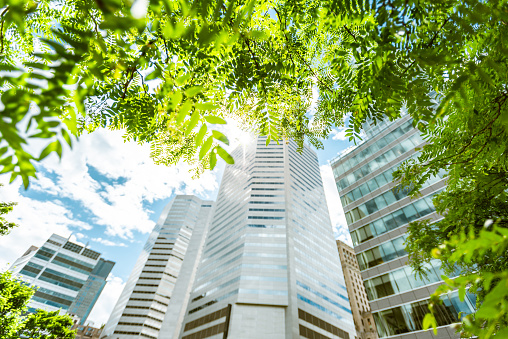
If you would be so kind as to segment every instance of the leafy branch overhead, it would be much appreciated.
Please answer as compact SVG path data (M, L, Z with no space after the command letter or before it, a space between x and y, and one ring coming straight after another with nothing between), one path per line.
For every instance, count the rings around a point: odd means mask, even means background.
M379 1L351 2L310 0L301 2L258 0L225 1L189 0L151 0L145 8L138 2L112 0L32 1L12 0L0 7L0 56L2 116L0 120L2 173L11 173L11 181L21 175L26 187L35 173L35 163L54 152L61 156L63 143L72 144L72 137L103 127L125 130L126 139L151 143L153 159L158 163L171 164L183 160L196 165L198 172L214 166L218 155L229 163L234 162L222 145L227 138L217 138L212 125L229 118L239 120L246 128L276 140L293 137L300 145L306 140L317 147L322 147L320 139L327 137L334 127L343 126L345 117L350 113L348 137L358 138L363 121L397 118L403 106L423 127L449 112L453 103L460 101L469 87L494 92L506 61L506 1L468 1L434 2ZM40 154L29 154L26 143L35 138L45 140L46 146ZM318 101L310 115L309 110L314 99Z

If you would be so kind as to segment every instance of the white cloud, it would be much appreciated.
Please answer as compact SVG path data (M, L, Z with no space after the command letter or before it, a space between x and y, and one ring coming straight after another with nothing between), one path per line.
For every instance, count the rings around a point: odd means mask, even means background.
M107 280L107 283L97 301L88 318L88 322L92 322L95 327L100 327L101 325L106 323L119 297L125 286L125 282L121 278L113 276L111 273Z
M217 171L204 173L199 179L193 180L189 171L191 167L185 164L174 166L155 165L149 156L150 150L149 145L140 145L133 142L124 142L121 131L99 130L91 134L82 136L73 149L65 151L61 161L54 155L47 158L42 165L46 173L39 174L40 179L32 183L31 189L45 193L53 194L61 198L68 198L80 204L92 217L94 223L105 227L106 234L131 239L134 230L144 233L150 232L154 225L150 218L150 210L143 206L143 202L150 204L157 200L170 198L173 193L186 194L207 195L217 189ZM94 180L94 171L110 180Z
M124 243L115 242L105 239L98 237L100 238L92 238L91 241L96 242L102 244L106 246L127 247L128 246Z
M324 189L329 211L335 237L347 243L352 246L352 242L349 233L343 209L341 203L339 194L336 187L331 167L327 165L320 166L320 170L323 181Z
M85 230L91 229L90 225L84 222L77 220L71 211L64 207L60 200L56 199L51 201L40 201L31 199L20 194L21 182L17 181L11 184L4 183L4 186L0 188L0 201L11 201L19 203L14 207L13 211L5 216L8 221L17 223L19 227L13 229L9 235L0 237L0 269L5 268L7 264L15 261L31 245L40 246L54 233L67 237L71 235L71 231L69 227ZM2 177L3 181L5 182L6 177Z
M348 136L346 136L346 127L340 127L336 129L332 129L330 136L331 136L332 140L336 140L340 141L347 140L348 138Z

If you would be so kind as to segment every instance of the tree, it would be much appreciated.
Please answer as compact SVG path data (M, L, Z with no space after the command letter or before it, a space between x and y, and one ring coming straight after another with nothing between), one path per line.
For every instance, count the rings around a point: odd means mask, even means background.
M63 316L59 315L59 311L50 312L40 309L35 313L29 314L24 322L22 327L18 332L20 337L26 337L36 339L36 338L53 339L71 339L75 337L75 331L71 330L73 323L73 321L71 317L67 315Z
M11 339L23 337L33 338L58 339L69 339L74 338L75 332L69 329L73 324L72 318L67 315L59 315L59 311L49 312L39 309L36 313L26 314L28 303L35 292L35 288L27 285L24 281L12 276L11 272L7 271L0 274L0 339Z
M12 228L17 227L17 224L10 222L9 222L1 215L4 215L12 211L14 206L18 204L14 202L0 202L0 236L9 234ZM4 185L0 184L0 187Z
M7 271L0 274L0 338L14 338L18 330L22 325L23 314L26 310L26 306L34 292L32 288L26 285L20 280L12 276L11 272Z
M61 156L63 141L72 144L72 137L103 127L126 130L125 139L151 143L153 160L162 164L173 164L180 160L195 164L198 172L214 166L218 155L229 163L234 161L221 146L228 139L213 126L230 117L242 120L247 127L274 140L293 138L301 145L305 138L318 148L334 126L343 126L345 117L350 113L348 136L357 138L365 119L397 118L404 106L422 129L449 113L472 88L492 104L475 108L480 112L493 109L496 95L506 79L506 1L407 1L397 0L346 2L331 0L282 1L254 0L227 1L187 0L154 0L147 3L112 0L33 1L11 0L0 8L0 69L3 73L1 100L3 104L0 130L5 146L1 151L2 172L22 177L26 187L35 173L34 163L54 152ZM25 143L34 138L45 138L47 146L38 156L28 153ZM319 94L315 115L308 114L314 88ZM19 133L25 122L29 125L27 133Z

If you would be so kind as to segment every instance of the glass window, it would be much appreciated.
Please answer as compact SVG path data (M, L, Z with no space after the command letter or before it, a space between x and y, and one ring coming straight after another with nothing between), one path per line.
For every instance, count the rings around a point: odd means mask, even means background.
M383 244L380 247L383 253L383 257L385 261L389 261L397 257L397 254L395 249L391 241L388 242Z
M388 215L383 218L383 221L387 229L387 231L389 231L397 227L397 225L395 221L392 217L391 215Z
M404 237L400 237L393 240L392 239L392 243L398 256L402 256L406 255L405 247L404 242Z
M351 214L350 212L346 212L345 214L346 220L348 224L349 225L353 223L352 216L351 218Z
M421 280L416 278L414 273L411 267L407 266L405 266L404 269L404 271L412 287L413 288L417 288L425 285L425 283Z
M417 201L414 203L413 204L420 216L423 216L429 214L432 210L428 205L424 199L420 199L422 200Z
M375 201L373 200L371 200L367 202L366 201L365 205L369 215L370 214L371 214L377 211L378 211L378 206L377 206Z
M399 269L401 270L397 270L390 273L390 276L392 280L396 286L396 292L394 293L401 293L412 289L411 285L404 271L405 270Z
M401 142L401 145L402 147L406 152L411 150L414 149L414 146L411 140L410 139L406 139Z
M354 177L354 181L357 181L361 179L364 175L362 173L361 169L359 169L354 172L353 171Z
M394 135L391 133L389 134L387 134L384 138L387 143L387 144L392 142L396 139Z
M401 145L395 145L392 149L392 150L395 154L397 157L403 154L404 152L404 150Z
M357 188L355 189L350 192L352 195L354 199L355 200L356 200L362 197L362 195L359 188Z
M419 218L418 214L413 204L407 206L402 209L407 220L410 222L414 220Z
M398 187L396 187L391 190L394 195L398 201L408 196L405 190Z
M360 215L361 219L362 218L368 215L368 213L367 209L363 203L362 205L358 206L359 211Z
M390 162L396 159L397 157L397 155L391 150L390 150L385 153L384 154L386 160L385 164L386 163Z
M358 232L355 231L351 232L352 242L353 240L353 245L356 246L360 243L358 238L357 233Z
M387 141L384 137L380 139L376 142L376 143L379 148L380 149L386 146L387 145Z
M400 226L405 224L408 222L402 210L395 211L397 212L392 213L392 217L393 217L397 226Z
M369 188L370 192L371 192L378 188L378 185L375 179L372 179L368 181L367 184Z
M348 185L350 185L354 183L355 181L355 177L353 173L349 173L346 177L346 178Z
M354 208L351 212L352 212L352 216L353 222L354 222L358 221L361 217L360 216L360 212L358 208Z
M362 194L362 196L364 196L370 193L369 187L368 187L367 183L365 183L363 184L359 187Z
M388 191L384 193L383 196L385 199L387 203L387 205L389 205L396 202L398 200L395 197L395 196L392 191Z
M357 255L357 258L360 270L363 270L367 268L367 266L366 266L364 257L365 257L363 253L361 253Z
M435 209L433 201L434 195L430 196L428 196L424 198L427 203L433 212Z
M379 195L373 199L378 207L378 209L381 209L387 206L387 204L383 196L384 195Z
M381 234L385 233L387 231L383 221L381 220L383 219L379 219L375 221L372 224L375 230L375 231L378 235Z
M388 183L388 181L385 177L384 174L382 174L375 177L375 178L378 185L380 187Z

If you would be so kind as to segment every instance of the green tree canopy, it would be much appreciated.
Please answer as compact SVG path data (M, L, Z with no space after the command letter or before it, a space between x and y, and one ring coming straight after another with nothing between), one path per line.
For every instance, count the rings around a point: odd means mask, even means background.
M34 163L53 152L61 155L63 142L71 144L73 136L102 127L125 130L126 139L151 143L153 159L158 163L172 164L182 160L195 164L198 172L214 166L218 155L229 163L234 161L222 147L228 137L213 129L227 117L239 119L244 126L273 139L292 138L301 144L305 138L318 148L334 126L343 126L345 117L350 113L348 136L357 137L365 119L397 118L404 107L423 130L460 107L475 109L483 115L505 105L500 96L506 82L507 0L479 1L355 1L315 0L293 1L249 0L169 0L135 1L106 0L34 1L10 0L0 5L0 55L2 116L0 127L4 147L0 149L2 172L22 177L26 186L35 172ZM28 154L25 142L33 138L44 138L48 145L40 154ZM471 91L485 100L475 107L466 105ZM314 114L308 113L316 89L318 96ZM507 121L506 115L502 112L500 120Z
M36 289L28 285L24 281L12 276L11 272L7 271L0 274L0 339L30 338L51 339L73 339L76 333L70 329L73 324L72 318L68 315L59 315L59 311L48 312L40 309L35 313L27 314L27 306Z

